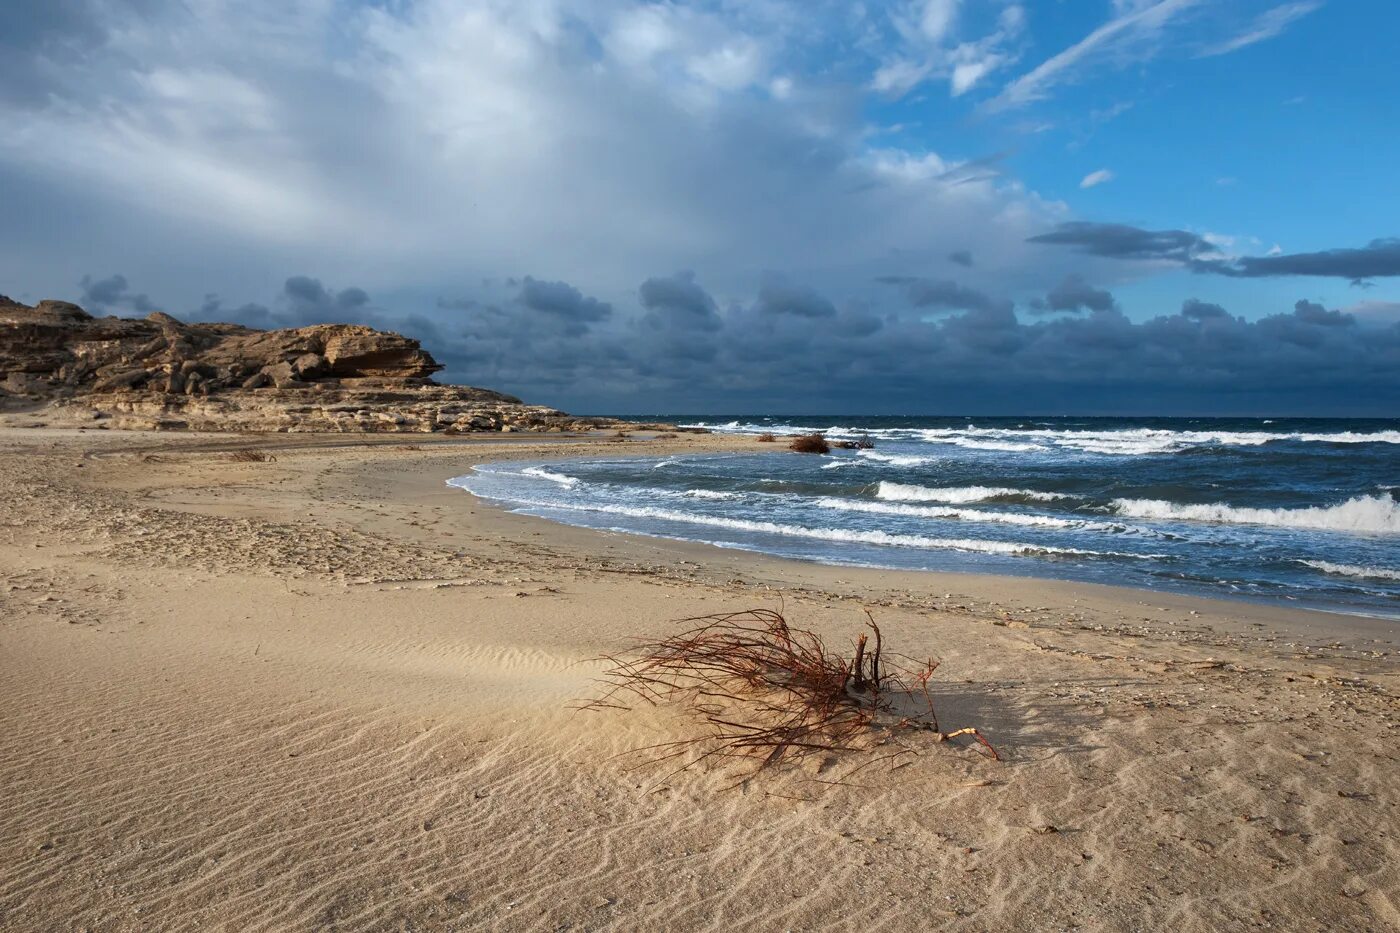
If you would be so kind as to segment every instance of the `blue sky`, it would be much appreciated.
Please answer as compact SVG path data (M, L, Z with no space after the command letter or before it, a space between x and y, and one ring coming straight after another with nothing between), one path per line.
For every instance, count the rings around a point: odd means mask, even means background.
M1395 414L1400 405L1400 177L1396 6L1344 0L905 0L895 2L492 0L19 0L0 7L0 291L21 299L70 298L99 313L138 314L157 307L180 316L281 327L348 318L417 335L448 365L446 376L578 410L1022 411Z

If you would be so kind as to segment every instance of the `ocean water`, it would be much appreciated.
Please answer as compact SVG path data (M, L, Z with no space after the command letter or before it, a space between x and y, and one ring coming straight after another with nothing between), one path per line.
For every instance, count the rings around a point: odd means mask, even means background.
M511 509L575 525L702 542L833 564L1037 576L1223 596L1400 619L1400 420L1031 418L686 418L656 417L737 434L777 433L780 442L735 454L491 464L449 482ZM787 451L782 435L815 430L834 440L868 436L876 447L808 456Z

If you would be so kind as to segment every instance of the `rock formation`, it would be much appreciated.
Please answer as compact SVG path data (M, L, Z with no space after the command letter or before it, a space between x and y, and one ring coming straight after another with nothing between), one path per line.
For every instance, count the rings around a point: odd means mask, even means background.
M119 428L310 432L429 432L585 430L612 422L577 418L486 389L436 384L430 376L442 368L414 339L357 325L335 324L265 331L224 323L187 324L159 311L143 319L95 318L74 304L46 300L31 308L0 295L0 406L11 408L47 403L58 418L105 422Z

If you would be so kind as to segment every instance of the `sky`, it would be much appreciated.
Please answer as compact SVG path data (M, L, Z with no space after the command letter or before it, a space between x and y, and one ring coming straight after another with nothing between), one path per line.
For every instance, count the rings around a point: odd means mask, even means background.
M351 320L415 336L447 367L440 379L489 387L580 413L1161 414L1400 415L1400 63L1400 6L1385 0L761 0L664 3L600 0L6 0L0 21L0 294L76 301L95 314L174 316L273 327Z

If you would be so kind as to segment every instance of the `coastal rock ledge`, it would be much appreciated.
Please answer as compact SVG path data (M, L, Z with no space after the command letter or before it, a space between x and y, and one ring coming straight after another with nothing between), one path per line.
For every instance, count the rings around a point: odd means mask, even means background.
M578 431L619 424L608 419L582 419L487 389L437 384L430 376L443 368L415 339L358 325L332 324L266 331L225 323L187 324L159 311L142 319L96 318L72 303L46 300L31 308L0 295L0 410L44 410L46 417L89 424L96 421L114 428L262 432L403 433L508 431Z

